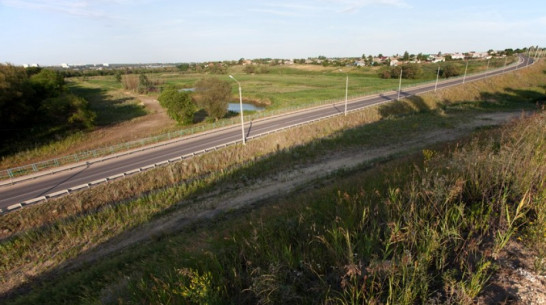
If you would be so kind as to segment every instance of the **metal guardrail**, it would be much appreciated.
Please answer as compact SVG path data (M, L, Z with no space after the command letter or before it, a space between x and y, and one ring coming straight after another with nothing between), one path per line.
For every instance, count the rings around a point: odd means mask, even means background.
M71 155L7 169L0 171L0 180L5 180L38 172L44 170L105 156L120 152L129 150L169 140L183 136L191 135L196 133L214 129L219 127L223 127L238 124L238 118L231 118L210 124L198 126L192 128L179 130L120 144L88 151L80 152ZM332 99L330 100L317 101L306 104L274 110L266 110L247 116L248 120L258 119L268 116L272 116L312 107L341 102L345 99ZM374 91L364 94L349 96L350 100L397 90L399 89L395 87L388 89ZM434 83L435 80L428 81L404 86L401 87L404 89L412 88ZM517 65L520 61L516 61L510 65ZM480 73L467 74L467 76L475 75ZM494 70L504 69L507 67L502 67ZM463 78L461 76L452 79Z

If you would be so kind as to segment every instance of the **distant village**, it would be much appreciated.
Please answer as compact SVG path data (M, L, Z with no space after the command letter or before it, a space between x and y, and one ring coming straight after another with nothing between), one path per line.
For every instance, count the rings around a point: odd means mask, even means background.
M57 66L47 67L66 71L68 75L72 74L77 75L85 71L96 71L96 74L109 74L113 71L123 70L127 72L131 71L154 70L166 71L170 70L191 71L200 72L207 71L215 73L222 73L226 71L228 67L236 65L250 66L267 65L271 66L284 65L309 65L338 66L342 67L347 66L363 67L368 66L395 66L407 63L435 63L448 61L467 60L485 60L495 57L501 57L510 56L516 53L526 52L526 49L507 49L503 50L490 50L486 52L465 52L445 53L439 52L436 54L410 54L406 52L402 55L398 54L384 57L381 53L376 56L368 55L363 54L361 57L339 57L330 58L323 56L312 57L304 59L274 59L270 58L248 59L242 58L238 60L226 61L216 61L196 63L171 63L125 64L111 64L107 63L97 64L70 64L64 63ZM29 65L22 65L26 68L33 67L39 67L38 63Z

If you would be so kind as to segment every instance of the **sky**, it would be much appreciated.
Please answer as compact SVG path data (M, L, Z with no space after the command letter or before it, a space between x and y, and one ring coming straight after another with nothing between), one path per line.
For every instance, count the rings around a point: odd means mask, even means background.
M164 63L197 62L262 58L304 58L320 56L337 57L357 57L363 55L384 55L403 54L406 50L411 54L501 50L508 48L521 48L533 45L546 46L546 1L463 0L441 1L397 0L191 0L0 0L0 63L52 65L69 64L132 63Z

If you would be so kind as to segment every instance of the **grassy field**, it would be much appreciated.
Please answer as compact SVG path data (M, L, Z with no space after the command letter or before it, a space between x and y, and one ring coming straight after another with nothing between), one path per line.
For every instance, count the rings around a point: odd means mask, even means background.
M348 91L350 96L359 96L391 90L398 90L399 81L395 79L382 79L378 77L378 71L384 67L366 67L362 68L350 67L337 67L324 67L320 66L309 69L305 66L297 65L293 67L277 66L268 68L269 72L262 74L245 74L240 66L233 67L231 71L241 83L243 88L243 95L250 100L268 105L267 110L274 110L307 105L326 100L341 100L345 94L345 87L346 75L350 76ZM196 81L204 75L199 74L170 73L154 75L153 79L158 82L177 86L191 88ZM449 63L442 63L438 64L422 64L424 77L417 80L403 80L403 87L410 86L426 81L435 80L437 65L444 66ZM487 67L487 61L470 61L468 68L468 74L484 71ZM504 59L492 59L489 65L490 69L504 66ZM452 62L459 67L462 76L466 65L462 62ZM231 81L226 74L217 76L227 81ZM233 95L237 95L236 86L233 86ZM512 63L515 59L511 58L507 63Z
M442 266L442 261L457 253L443 254L433 245L411 244L425 238L418 236L409 236L407 232L425 232L443 238L432 241L452 245L448 249L458 249L461 241L474 242L476 237L466 235L460 240L419 222L404 223L403 215L395 212L406 206L406 188L416 181L430 181L423 190L414 191L421 205L429 206L435 190L447 190L439 198L438 209L448 214L425 209L423 219L448 217L446 225L458 224L457 211L441 200L453 190L452 200L462 198L463 191L455 192L459 181L476 181L477 185L468 184L470 194L493 194L495 185L489 181L491 189L477 188L488 181L467 179L465 175L483 176L480 172L466 173L462 170L439 181L446 184L438 188L426 169L433 164L450 164L447 156L432 151L424 153L425 163L418 157L409 160L421 169L414 173L404 162L374 169L372 173L379 184L371 185L357 171L347 177L348 184L336 184L329 189L296 197L257 213L271 216L271 222L259 217L250 224L237 217L218 222L218 227L208 223L173 236L160 236L148 246L135 248L67 274L62 267L108 240L192 203L192 198L227 184L246 183L300 164L307 164L323 155L341 152L343 147L361 147L378 145L437 128L456 126L477 115L487 112L534 108L534 103L544 101L544 65L508 75L456 88L352 114L346 119L333 119L250 142L246 147L233 147L46 203L1 216L0 269L3 293L19 286L26 292L19 298L9 299L16 303L94 303L101 299L114 304L119 296L126 303L139 303L137 299L145 299L144 303L160 303L162 297L200 303L199 297L230 299L236 303L267 302L266 296L289 302L300 300L299 287L314 287L323 294L305 295L305 302L314 303L319 298L348 303L351 297L384 300L403 296L404 287L409 287L407 300L414 300L441 286L437 276L426 275L424 267L433 262L439 272L449 271L445 282L464 289L458 297L472 296L480 290L489 271L488 255L479 265L468 264L468 270L449 265ZM529 151L540 151L545 148L539 138L521 150L522 173L510 175L518 189L509 189L504 204L494 210L516 212L510 204L521 200L533 208L543 194L532 194L525 183L537 183L531 167L542 168L544 161L528 155ZM540 133L527 133L525 127L511 127L522 134L520 140L495 140L490 152L471 142L468 147L484 158L492 156L501 148L525 142ZM502 242L510 231L503 224L497 232L483 227L489 219L472 217L461 227L454 227L460 236L467 229L476 229L479 237L498 232ZM374 294L353 295L363 282L350 276L374 266L378 267L376 276L364 281ZM381 209L382 222L349 217L370 215L376 208ZM395 282L404 274L415 283L424 281L429 287L416 287L411 283ZM370 240L352 241L364 231L378 233L366 236ZM540 119L527 130L543 130ZM484 216L483 210L469 209L470 215ZM465 211L466 199L453 205ZM432 173L445 174L445 168L433 169ZM386 293L389 281L396 292ZM381 176L381 172L401 174L392 176ZM278 257L271 266L266 262L273 257ZM465 147L452 155L464 155ZM272 232L283 232L276 240ZM312 232L313 222L320 231ZM341 173L335 180L346 179ZM494 242L499 251L503 244ZM502 154L516 154L513 149ZM352 185L351 179L363 182ZM392 238L395 244L384 243ZM497 168L485 168L491 173ZM428 276L437 280L427 282ZM519 174L525 181L516 180ZM352 227L361 221L363 226ZM292 227L296 230L278 230ZM244 252L243 257L233 255Z

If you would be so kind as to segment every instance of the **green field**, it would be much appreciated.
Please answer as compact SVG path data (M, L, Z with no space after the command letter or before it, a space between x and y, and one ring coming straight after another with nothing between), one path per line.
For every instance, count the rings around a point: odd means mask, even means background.
M353 97L391 90L397 90L399 85L399 79L383 79L378 76L378 72L385 67L337 67L305 66L299 65L294 67L288 66L278 66L268 67L268 73L249 74L242 72L242 66L232 66L226 75L213 75L198 73L156 73L148 74L150 80L159 83L159 87L171 85L181 88L192 88L195 82L204 77L216 77L233 83L233 97L236 101L238 97L237 85L229 78L228 73L233 75L241 82L244 99L267 105L267 110L276 110L295 107L299 107L329 100L342 100L345 95L346 76L349 76L348 94ZM422 64L423 76L419 79L403 79L402 87L412 86L416 84L435 80L437 68L450 64L457 65L462 76L466 65L462 62L449 62L437 64ZM113 76L104 76L87 79L83 84L76 78L73 86L84 85L88 83L107 90L114 90L122 88L115 80ZM471 74L483 71L487 68L487 61L483 60L469 61L467 74ZM492 59L489 64L490 69L504 66L504 59ZM510 58L507 64L514 62L516 58Z
M259 103L270 104L266 110L275 110L310 105L329 100L343 100L345 95L346 75L349 76L348 96L353 97L398 89L399 79L383 79L378 77L378 71L384 67L364 67L360 68L352 67L311 67L299 66L295 67L277 66L268 68L269 72L262 74L245 74L240 65L232 68L228 73L232 74L241 82L244 98ZM196 81L205 76L201 74L166 73L149 76L150 78L166 85L172 85L183 88L191 88ZM420 83L435 80L438 64L422 64L423 77L419 79L404 79L401 87L407 87ZM484 71L487 67L487 61L469 61L468 74ZM490 69L504 66L504 59L492 59L489 65ZM452 62L451 64L458 66L462 76L466 65L462 62ZM208 75L217 77L227 81L231 81L227 75ZM237 86L233 83L234 100L237 96ZM507 61L508 65L516 59L512 58ZM450 63L440 63L440 67ZM341 68L344 72L339 71Z

